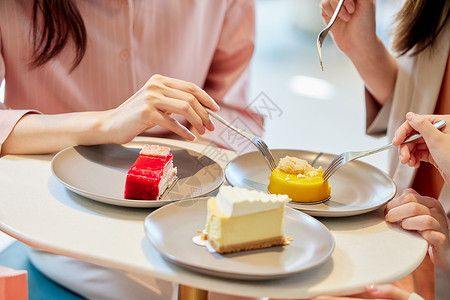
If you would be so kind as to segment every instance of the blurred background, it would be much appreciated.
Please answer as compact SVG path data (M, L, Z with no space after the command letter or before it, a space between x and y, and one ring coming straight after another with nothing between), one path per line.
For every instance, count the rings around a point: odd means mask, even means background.
M318 34L324 26L320 15L319 0L257 0L257 29L256 48L251 67L252 76L251 89L252 106L266 116L266 125L263 137L271 149L297 149L339 154L344 151L365 150L381 146L389 142L386 138L375 138L365 135L365 116L363 84L351 62L336 49L330 35L326 38L322 50L322 56L325 71L321 71L316 42ZM377 31L381 38L388 44L389 31L395 13L401 1L385 0L377 0ZM387 172L386 151L361 159ZM0 232L0 252L12 243L13 239ZM0 103L4 98L4 83L0 88Z

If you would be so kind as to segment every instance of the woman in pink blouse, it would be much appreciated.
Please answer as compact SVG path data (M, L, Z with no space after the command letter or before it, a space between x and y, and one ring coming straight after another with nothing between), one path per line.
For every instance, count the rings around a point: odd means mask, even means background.
M184 0L77 0L50 1L46 0L0 1L0 82L5 79L5 101L0 106L0 154L50 153L69 146L108 143L126 143L140 133L153 136L177 136L193 141L196 133L220 145L217 135L211 134L215 127L202 105L216 111L221 107L220 113L226 119L234 120L238 117L256 134L262 134L263 119L249 112L247 99L248 68L254 47L254 2L234 0L208 1ZM111 270L65 257L61 257L31 249L30 258L35 265L49 277L88 298L103 299L166 299L174 295L177 287L157 279L143 285L119 271Z
M0 150L2 154L41 153L53 152L72 145L128 142L144 130L147 135L167 136L171 131L188 140L195 139L191 128L200 134L213 130L214 126L201 104L217 111L219 103L223 117L235 119L237 115L258 135L262 129L262 118L250 120L253 116L243 112L247 107L248 66L254 47L254 1L207 1L200 3L194 0L176 1L129 1L125 0L71 1L49 1L41 0L31 1L21 0L0 2L0 82L4 78L6 82L4 110L0 110ZM219 142L212 134L206 133L205 138ZM43 18L44 14L54 18ZM55 10L48 13L50 7Z

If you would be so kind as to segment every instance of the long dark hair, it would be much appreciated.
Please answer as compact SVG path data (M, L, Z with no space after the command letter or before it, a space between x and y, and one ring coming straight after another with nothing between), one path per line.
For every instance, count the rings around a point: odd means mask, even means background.
M81 61L86 51L87 45L87 35L85 26L79 10L72 0L34 0L32 12L32 27L33 55L31 65L32 69L38 67L46 63L61 52L71 38L74 45L75 51L75 56L72 65L71 71L76 68ZM40 22L42 19L42 25Z
M398 23L394 35L393 49L402 56L412 49L411 55L416 55L431 46L450 18L450 1L446 0L407 0L397 16L396 20Z

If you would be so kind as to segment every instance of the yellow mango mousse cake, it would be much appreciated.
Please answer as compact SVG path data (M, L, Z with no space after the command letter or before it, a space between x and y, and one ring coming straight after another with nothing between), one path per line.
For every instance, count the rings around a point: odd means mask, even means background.
M317 170L313 167L305 160L294 157L287 156L280 159L278 166L272 172L270 176L270 181L268 187L269 192L273 194L287 194L294 202L309 203L321 202L329 197L331 192L331 187L326 180L325 183L322 177L323 171L321 166Z
M212 197L208 199L207 208L207 218L206 231L207 239L212 247L219 253L228 253L254 249L266 248L272 246L283 245L287 243L284 233L284 222L285 204L290 201L289 197L285 195L271 195L263 192L236 187L222 186L219 191L217 197Z

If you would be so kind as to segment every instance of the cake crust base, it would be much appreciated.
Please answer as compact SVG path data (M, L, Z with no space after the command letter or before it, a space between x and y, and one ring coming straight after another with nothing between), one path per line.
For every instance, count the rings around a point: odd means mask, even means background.
M217 252L222 254L250 250L261 249L270 247L275 246L279 246L286 245L288 240L283 236L278 237L269 239L244 243L240 244L228 245L227 246L215 244L213 240L209 240L211 245Z

